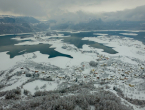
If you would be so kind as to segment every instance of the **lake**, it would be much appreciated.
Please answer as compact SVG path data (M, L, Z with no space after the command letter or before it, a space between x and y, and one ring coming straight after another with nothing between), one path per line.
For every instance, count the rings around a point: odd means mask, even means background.
M49 55L48 59L49 58L53 58L58 56L69 57L67 58L72 58L72 56L70 55L65 54L55 51L55 48L48 48L52 45L46 44L28 45L13 45L16 44L27 41L32 41L30 40L26 40L18 41L11 38L14 38L18 36L22 38L29 37L33 35L26 34L24 35L12 35L0 36L0 52L3 52L8 51L7 54L10 55L10 58L13 58L18 55L22 55L26 53L32 53L36 51L40 51L40 53ZM93 31L91 32L82 32L78 33L62 32L57 32L60 34L64 34L64 36L66 36L70 35L72 37L65 37L57 38L56 36L56 39L63 39L63 42L73 44L78 48L83 48L81 47L85 44L90 45L90 47L94 47L99 49L103 49L104 51L105 52L111 54L115 54L118 52L114 50L110 47L104 45L100 43L98 43L91 41L85 40L81 40L82 38L87 37L96 37L100 35L94 35L94 33L108 34L108 36L115 35L120 36L133 38L137 40L142 41L145 45L145 32L138 32L120 31ZM132 33L137 34L136 36L132 35L123 35L119 33Z

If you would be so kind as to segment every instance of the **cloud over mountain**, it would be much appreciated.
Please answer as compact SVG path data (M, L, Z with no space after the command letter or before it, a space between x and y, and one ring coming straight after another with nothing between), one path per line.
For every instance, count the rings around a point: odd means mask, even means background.
M93 14L105 12L113 12L120 11L126 9L130 9L135 8L138 6L145 5L145 1L143 0L104 0L40 0L20 0L0 0L0 14L3 15L18 15L31 16L36 17L42 19L52 19L56 17L62 16L68 14L78 14L78 12L87 13L88 15L92 14L94 16Z

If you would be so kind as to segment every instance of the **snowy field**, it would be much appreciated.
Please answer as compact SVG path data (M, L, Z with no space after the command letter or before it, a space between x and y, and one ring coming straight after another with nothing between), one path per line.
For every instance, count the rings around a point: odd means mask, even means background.
M126 35L133 36L137 36L139 34L133 33L121 33L119 34Z
M95 48L88 45L83 45L81 49L77 48L75 45L66 43L61 40L65 37L72 37L70 36L65 36L62 34L52 34L47 36L43 33L38 33L31 37L21 39L19 36L11 39L21 41L28 40L32 41L27 41L20 43L14 45L36 45L41 43L44 44L49 44L52 46L49 48L55 48L55 51L65 54L70 55L74 58L69 58L61 56L48 59L49 55L43 54L38 51L31 53L26 53L22 55L15 56L14 58L10 59L9 55L4 52L0 52L0 88L0 92L8 91L9 90L16 89L17 87L21 88L21 92L25 90L29 91L29 94L32 95L39 91L52 91L64 88L70 87L75 84L79 85L85 83L93 82L95 88L102 88L106 91L109 91L115 94L116 96L121 98L122 102L126 102L128 105L132 106L134 110L145 110L145 104L142 106L140 106L128 101L129 99L138 100L145 100L145 45L140 41L136 40L132 38L116 36L109 36L108 34L96 33L92 35L100 35L97 37L85 37L81 40L85 40L97 42L109 47L113 47L113 49L119 53L115 54L111 54L107 53L102 49ZM126 35L134 36L138 35L134 33L139 31L134 31L131 33L121 33L119 34ZM75 32L71 31L70 33L78 33L82 32ZM23 50L19 53L27 51ZM23 92L21 96L25 96ZM109 88L105 89L107 85ZM61 37L62 39L56 39Z

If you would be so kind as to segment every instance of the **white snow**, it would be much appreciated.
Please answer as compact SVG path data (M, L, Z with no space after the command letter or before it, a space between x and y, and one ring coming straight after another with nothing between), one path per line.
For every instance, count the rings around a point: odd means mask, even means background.
M57 89L57 85L59 85L55 82L51 81L52 82L38 80L35 80L35 81L28 83L27 84L23 86L23 88L31 92L31 94L34 94L37 90L34 89L37 87L38 87L38 90L41 91L48 91ZM46 83L46 88L42 89L40 88L45 85Z
M133 33L121 33L119 34L125 35L136 36L139 34Z
M61 39L48 39L54 37L64 37L63 34L57 35L39 37L42 35L35 35L35 37L25 38L22 39L19 37L13 39L18 40L32 40L16 44L14 45L36 45L40 43L46 44L50 44L52 46L49 48L55 48L55 51L65 54L70 55L74 58L69 58L61 56L53 58L48 58L50 55L42 54L38 51L31 53L26 53L22 55L16 56L14 58L10 59L6 52L0 52L0 70L5 70L13 67L13 66L22 62L25 63L27 60L29 64L32 60L33 64L42 64L49 68L49 64L57 66L61 68L61 71L57 70L45 70L39 70L40 76L38 77L42 78L45 76L50 76L56 80L54 81L45 81L37 80L28 83L23 86L23 89L29 90L33 95L36 91L47 91L54 90L58 88L58 81L60 85L67 80L64 78L66 74L71 79L67 82L72 84L79 83L75 81L77 77L79 82L83 81L85 82L94 81L99 82L101 79L110 82L109 86L111 87L110 91L114 93L118 96L112 88L116 86L122 90L123 90L124 95L130 98L136 99L140 99L145 98L145 90L138 91L138 85L144 81L144 80L139 77L138 76L144 67L143 62L144 64L145 58L145 46L142 42L135 40L132 38L123 37L115 36L106 36L109 34L94 33L94 35L100 35L97 37L86 37L81 40L87 40L96 42L101 43L107 46L111 47L119 53L115 54L110 54L102 51L104 49L98 49L85 44L82 47L82 49L78 49L75 45L71 44L64 43ZM14 76L8 81L5 83L9 84L15 83L11 86L8 86L2 89L2 91L10 90L20 86L29 79L23 75L21 76ZM95 61L98 60L98 67L91 67L89 64L90 61ZM13 74L20 70L22 70L18 68L11 73L7 72L8 76ZM28 68L31 70L32 74L36 71L36 67ZM99 87L105 87L97 83L93 85L98 88ZM129 103L128 104L133 106L137 110L141 110L141 108L136 108L138 107ZM1 79L4 79L5 75L2 75ZM103 75L109 75L104 79ZM111 62L109 67L107 61ZM139 62L133 59L139 59ZM135 85L132 87L128 84ZM27 50L23 50L19 52L23 52ZM42 88L45 84L46 88ZM66 48L62 48L64 45ZM118 61L121 62L122 63L118 63ZM69 37L71 36L64 36ZM103 65L106 64L106 66ZM2 81L5 82L5 80ZM17 80L17 82L14 81ZM124 99L121 100L124 101ZM37 86L37 90L36 89Z
M38 51L31 53L25 53L24 55L20 55L13 57L15 58L9 58L11 57L7 54L6 53L8 52L1 52L0 55L0 62L1 60L0 66L0 70L5 70L11 68L15 65L20 62L23 62L27 60L31 60L38 63L43 62L49 62L48 57L50 56L48 55L42 54ZM36 56L36 58L33 58L34 53Z
M26 40L35 40L35 37L26 37L22 39L22 38L18 36L10 39L21 41Z
M15 63L22 61L26 59L21 55L15 57L11 59L10 60L10 56L7 54L6 53L8 52L0 52L0 63L1 61L0 66L0 70L5 70L12 67L13 66L17 64Z
M21 35L30 34L32 33L20 33L16 34L1 34L0 36L4 36L13 35Z
M18 87L19 87L25 82L30 78L28 78L24 76L20 76L22 77L18 78L15 76L13 77L14 81L15 81L17 82L11 85L12 86L8 86L2 89L1 91L6 91L10 90L15 89ZM14 82L10 82L8 83L12 83Z
M96 54L90 53L90 55L84 54L82 52L78 51L74 52L75 51L69 51L65 49L60 48L64 45L63 44L62 42L58 42L56 43L52 43L52 46L50 47L55 47L56 49L55 50L64 54L67 54L72 56L74 58L70 59L66 58L67 57L63 58L62 63L63 61L68 63L65 64L65 65L60 65L63 67L67 65L66 64L68 64L70 66L80 65L82 61L83 63L83 61L86 62L84 61L88 62L90 62L88 61L95 59L91 56ZM75 48L74 45L71 45L71 46ZM56 65L59 65L57 63L59 62L56 62ZM63 57L58 57L61 58ZM57 59L58 61L58 58Z
M59 32L63 32L76 33L87 32L91 32L89 31L73 31L72 30L68 31L70 30L66 31L68 30L62 31L58 30L54 30L54 31Z
M102 51L104 50L100 49L95 49L101 54L112 56L127 56L131 58L137 58L141 60L145 60L145 46L142 42L135 40L134 40L130 38L126 38L126 37L122 39L123 38L119 38L119 36L113 36L109 37L103 36L100 36L96 37L86 37L81 40L87 40L96 42L101 43L102 43L107 46L112 47L113 47L113 49L119 53L115 54L109 54Z
M107 36L108 34L97 33L93 33L93 35L98 35L103 36Z
M25 51L26 51L26 49L19 52L20 53L21 53Z

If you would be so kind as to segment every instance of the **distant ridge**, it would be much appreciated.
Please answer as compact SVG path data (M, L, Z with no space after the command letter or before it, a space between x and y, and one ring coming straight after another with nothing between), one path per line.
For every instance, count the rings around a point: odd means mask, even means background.
M23 33L27 33L32 32L41 31L45 30L49 28L49 24L47 23L45 24L36 19L32 17L22 16L18 16L18 17L6 15L1 15L0 18L0 34L12 34Z

